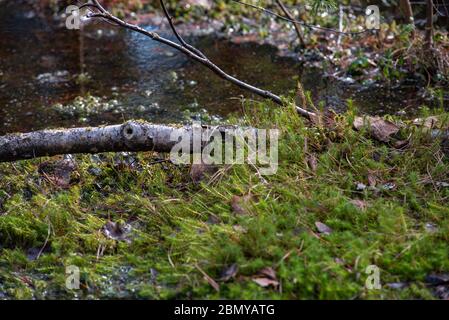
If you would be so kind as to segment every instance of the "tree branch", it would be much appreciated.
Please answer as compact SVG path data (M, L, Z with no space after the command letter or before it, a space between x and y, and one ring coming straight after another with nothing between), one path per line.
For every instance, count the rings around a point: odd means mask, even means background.
M52 130L45 130L19 134L12 134L0 137L0 162L15 161L53 155L85 153L89 154L105 152L142 151L170 152L177 141L170 137L190 137L192 142L193 126L176 127L152 124L139 121L130 121L120 125ZM229 129L238 128L233 126L199 127L202 131L211 130L224 134Z
M276 95L269 91L261 89L238 79L228 74L207 58L202 52L186 43L180 36L176 30L171 18L164 4L163 0L161 0L161 4L163 4L164 13L166 16L175 35L180 42L179 44L161 36L157 32L148 31L136 25L128 23L114 16L100 5L98 1L94 1L94 4L97 8L98 12L93 12L88 15L88 17L105 19L119 26L142 34L156 41L171 47L183 53L192 59L202 64L220 77L243 89L270 100L280 105L284 105L284 103L280 96ZM296 109L299 114L309 119L314 117L315 113L306 110L300 107L296 106Z
M293 24L297 34L301 46L304 47L306 46L305 43L301 30L301 28L299 23L295 21ZM288 18L293 21L295 20L294 16L291 13L285 6L281 0L275 0L278 5L287 17Z

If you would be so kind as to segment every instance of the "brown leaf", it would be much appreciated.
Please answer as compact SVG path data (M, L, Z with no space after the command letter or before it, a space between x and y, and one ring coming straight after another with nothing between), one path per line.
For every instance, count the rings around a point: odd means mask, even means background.
M130 242L129 235L131 231L131 226L127 224L116 223L109 220L103 228L103 233L109 238L117 241L121 241Z
M69 188L71 180L71 176L76 168L75 161L64 159L53 162L46 161L40 164L38 168L38 172L47 180L58 187L63 188Z
M192 164L190 170L190 176L194 183L198 183L204 179L207 176L211 175L216 172L217 168L218 167L211 165L207 165L202 163L200 164Z
M368 185L372 187L375 187L377 183L377 179L374 175L370 173L370 175L369 173L367 178L368 182Z
M365 210L367 207L367 203L365 201L361 200L360 200L354 199L356 200L352 200L349 202L358 208L362 210Z
M234 225L233 228L233 230L239 233L246 233L247 231L247 229L239 225Z
M413 122L415 125L424 127L429 129L440 128L441 126L441 121L439 121L438 117L434 116L429 116L431 117L423 118L425 119L419 118L415 119Z
M362 129L366 125L369 129L370 134L376 139L383 142L387 142L390 140L390 136L397 133L399 131L399 127L391 121L385 120L378 116L374 117L368 117L361 118L363 117L356 117L353 123L354 129L358 130Z
M327 111L329 112L326 112L323 118L324 118L324 126L328 129L332 130L335 129L336 125L336 121L335 119L337 114L336 113L332 111Z
M278 281L267 278L253 278L255 279L251 279L260 286L263 287L270 287L268 286L278 287L279 283Z
M234 195L231 200L231 208L234 213L241 215L249 213L245 210L245 208L248 204L252 198L252 196L253 195L249 194L242 197Z
M236 276L238 272L238 265L235 263L224 269L221 276L220 281L224 281L224 282L228 281Z
M314 172L316 172L317 168L317 159L315 155L313 154L309 154L307 157L307 163L310 169Z
M328 235L332 233L332 229L323 223L319 222L315 222L315 226L316 226L318 231L322 234Z
M393 143L393 147L397 149L403 149L409 145L410 141L408 140L398 140Z
M259 273L260 275L265 276L273 280L277 280L277 278L276 273L274 269L270 267L266 267L259 271Z

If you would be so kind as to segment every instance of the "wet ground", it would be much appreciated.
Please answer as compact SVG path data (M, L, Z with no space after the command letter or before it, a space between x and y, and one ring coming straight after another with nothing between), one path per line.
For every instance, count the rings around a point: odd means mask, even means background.
M137 118L164 123L184 121L189 118L202 116L207 121L223 118L231 112L237 112L242 108L239 97L256 98L224 81L202 66L190 61L183 55L137 34L100 23L93 23L81 31L67 30L61 17L45 18L28 8L13 9L10 5L0 2L0 134L19 131L27 131L50 127L64 127L120 123L127 119ZM369 89L324 77L320 71L303 67L293 59L278 56L275 48L268 46L260 46L253 43L235 44L211 37L189 39L227 72L260 87L268 89L278 94L294 93L298 77L302 80L306 89L311 91L315 101L324 101L325 106L341 110L345 108L347 99L352 98L356 106L365 112L374 113L416 112L419 106L426 103L414 87L383 89L373 87ZM157 29L153 26L145 27L151 29Z

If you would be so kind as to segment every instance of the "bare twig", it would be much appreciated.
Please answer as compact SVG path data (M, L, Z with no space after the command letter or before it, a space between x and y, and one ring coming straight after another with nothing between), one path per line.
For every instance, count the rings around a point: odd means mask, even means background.
M97 11L91 12L87 17L104 19L121 27L137 32L146 36L155 41L159 42L175 49L183 53L192 59L204 65L220 77L230 82L239 87L264 98L269 99L279 105L284 105L284 101L278 96L267 90L264 90L249 84L228 74L211 61L199 50L187 44L177 32L163 0L160 0L165 14L175 35L180 43L180 44L177 43L161 36L157 33L152 31L148 31L136 25L128 23L113 15L101 6L98 1L94 1L94 6ZM306 110L300 107L296 106L296 109L299 114L309 119L315 117L315 113ZM92 8L92 4L88 7Z
M184 40L177 31L175 27L173 22L173 18L169 13L165 4L163 0L160 0L160 3L165 15L174 34L180 43L185 47L203 58L207 58L206 57L201 51L190 45L185 42Z
M296 19L292 19L283 16L263 7L249 3L237 0L230 0L232 1L261 11L285 21L292 23L297 23L301 25L310 29L314 29L331 32L338 34L347 35L358 35L371 32L373 31L369 29L361 31L353 32L341 32L337 30L330 28L323 27L309 24L303 21L301 21Z
M295 20L294 16L291 13L286 7L281 0L275 0L277 4L288 18L291 20ZM295 22L293 22L294 27L296 31L298 38L302 47L305 47L305 42L301 31L301 27L299 23Z

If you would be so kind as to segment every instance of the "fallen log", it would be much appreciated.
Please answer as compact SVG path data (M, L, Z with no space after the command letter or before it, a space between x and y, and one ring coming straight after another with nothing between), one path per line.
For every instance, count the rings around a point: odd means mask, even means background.
M179 127L153 124L140 121L130 121L123 124L98 127L89 127L79 128L46 130L17 134L11 134L0 137L0 162L14 161L53 155L85 153L89 154L105 152L142 151L170 152L178 141L172 137L191 137L194 133L195 126L189 126ZM213 130L222 134L234 126L224 126L210 127L197 125L200 131Z

